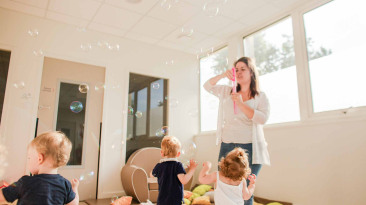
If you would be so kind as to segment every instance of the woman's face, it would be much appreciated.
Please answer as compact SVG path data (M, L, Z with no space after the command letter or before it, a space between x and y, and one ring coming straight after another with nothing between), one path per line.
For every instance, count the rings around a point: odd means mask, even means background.
M236 65L236 75L237 83L242 84L248 83L248 85L251 81L251 73L250 69L246 64L242 62L238 62Z

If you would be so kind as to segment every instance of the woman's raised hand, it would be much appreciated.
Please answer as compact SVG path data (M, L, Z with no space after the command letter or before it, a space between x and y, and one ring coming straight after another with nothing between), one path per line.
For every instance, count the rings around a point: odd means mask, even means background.
M233 78L233 76L232 69L228 69L223 73L223 77L227 77L231 82Z

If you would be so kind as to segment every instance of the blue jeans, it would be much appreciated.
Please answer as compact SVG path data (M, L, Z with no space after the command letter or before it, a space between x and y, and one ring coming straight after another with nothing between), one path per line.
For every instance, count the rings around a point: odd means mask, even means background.
M227 154L235 148L238 147L243 148L248 154L249 165L251 169L252 173L258 176L260 170L262 166L261 164L252 164L252 143L247 144L229 143L225 143L223 142L222 141L218 160L219 162L221 158L226 156ZM245 205L252 205L253 203L253 199L254 195L252 195L252 197L248 200L245 201ZM249 180L247 180L247 185L249 185Z

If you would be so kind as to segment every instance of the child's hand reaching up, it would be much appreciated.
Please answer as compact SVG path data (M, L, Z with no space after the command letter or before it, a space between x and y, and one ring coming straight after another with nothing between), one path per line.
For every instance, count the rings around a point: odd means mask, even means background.
M207 161L205 162L204 162L202 166L203 166L203 170L205 171L209 171L210 170L212 165L211 162Z
M195 160L191 159L189 164L187 168L190 170L192 169L192 170L196 169L197 165L198 165Z
M249 185L254 185L256 180L256 175L254 174L252 174L248 176L248 177L249 182L250 180Z
M74 179L73 178L71 182L73 191L76 192L78 189L79 184L79 180L75 178Z

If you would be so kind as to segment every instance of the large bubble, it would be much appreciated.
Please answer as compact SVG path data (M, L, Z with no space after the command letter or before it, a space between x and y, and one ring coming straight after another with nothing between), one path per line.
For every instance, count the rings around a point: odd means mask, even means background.
M82 111L83 109L83 104L79 101L73 101L70 105L70 110L75 113L78 113Z
M80 184L81 183L88 183L92 182L95 174L94 171L89 171L82 173L79 177Z
M87 93L89 89L89 86L87 84L83 83L84 84L80 84L79 87L79 91L82 93Z
M168 126L164 126L156 130L156 136L159 137L163 137L167 135L168 135L169 130Z
M183 145L181 149L181 155L183 159L187 160L191 159L195 156L197 148L196 144L192 141L191 141L189 142L188 142L184 144Z

